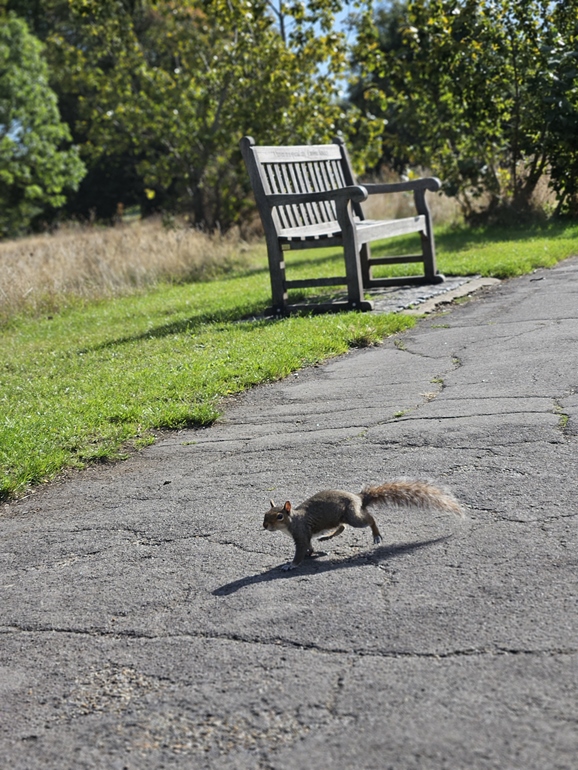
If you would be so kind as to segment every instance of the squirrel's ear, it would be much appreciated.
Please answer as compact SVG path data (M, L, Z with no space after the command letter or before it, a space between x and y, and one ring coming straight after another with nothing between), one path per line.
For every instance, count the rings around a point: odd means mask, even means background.
M290 514L292 508L291 505L290 501L286 501L284 505L284 509L286 513Z
M270 499L270 504L271 508L274 508L275 506L274 500Z

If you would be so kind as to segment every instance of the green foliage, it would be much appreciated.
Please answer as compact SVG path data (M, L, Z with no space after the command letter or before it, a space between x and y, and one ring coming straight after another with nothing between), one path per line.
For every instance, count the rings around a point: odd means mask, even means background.
M576 140L578 133L578 2L574 0L556 4L553 31L542 52L547 64L547 88L543 97L545 117L547 128L544 132L543 139L553 187L558 196L558 212L571 214L574 218L578 216L578 146Z
M41 43L28 31L26 23L12 14L0 18L0 237L17 235L49 208L62 206L66 199L66 189L76 189L85 171L84 164L79 160L77 148L61 149L71 140L67 125L60 120L55 93L48 87L48 68L42 57Z
M265 0L173 0L121 2L114 0L28 0L21 8L44 34L52 70L52 81L91 172L81 193L85 210L96 207L98 215L113 216L117 203L130 204L138 201L146 210L160 209L187 214L193 223L210 228L238 223L252 206L246 174L237 144L243 134L253 134L259 143L328 141L337 133L362 132L366 143L357 156L360 166L376 147L375 136L381 124L339 101L339 91L348 65L345 35L334 30L334 15L342 6L341 0L324 0L275 6ZM96 191L92 200L86 193Z
M374 21L364 18L355 57L362 74L356 97L358 102L367 102L376 113L389 120L384 139L384 158L400 169L409 164L429 167L444 180L446 192L459 198L466 215L471 217L483 193L489 213L510 209L519 213L529 210L532 194L541 176L549 169L562 209L576 195L576 168L578 153L574 139L578 125L578 90L577 59L578 29L576 0L552 2L545 0L410 0L382 7Z

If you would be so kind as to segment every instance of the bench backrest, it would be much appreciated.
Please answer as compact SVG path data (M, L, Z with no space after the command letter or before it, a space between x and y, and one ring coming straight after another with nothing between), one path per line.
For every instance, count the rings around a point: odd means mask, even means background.
M260 212L267 217L269 208L265 198L270 194L320 192L342 188L355 182L344 145L340 140L328 145L276 146L255 146L250 137L246 137L241 145ZM321 202L275 207L270 213L275 229L287 231L296 228L322 226L337 222L335 204L331 200Z

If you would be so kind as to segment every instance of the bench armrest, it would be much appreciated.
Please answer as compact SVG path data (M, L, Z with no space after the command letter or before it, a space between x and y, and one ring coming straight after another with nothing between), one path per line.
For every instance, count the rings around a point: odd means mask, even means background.
M280 193L267 195L266 199L270 206L279 206L311 203L331 200L338 201L346 201L351 200L355 202L360 202L367 199L368 193L364 186L358 185L351 185L346 187L332 190L302 193Z
M384 193L390 193L410 191L428 190L434 192L441 190L441 181L435 177L427 177L414 180L395 183L387 183L363 184L369 195Z

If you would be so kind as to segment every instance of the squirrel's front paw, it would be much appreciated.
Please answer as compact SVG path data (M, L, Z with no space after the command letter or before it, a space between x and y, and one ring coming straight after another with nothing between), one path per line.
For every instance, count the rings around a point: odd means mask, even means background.
M292 570L296 568L296 565L291 562L282 566L281 568L283 571L287 571Z

